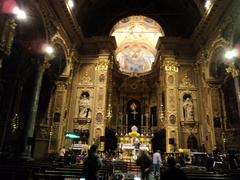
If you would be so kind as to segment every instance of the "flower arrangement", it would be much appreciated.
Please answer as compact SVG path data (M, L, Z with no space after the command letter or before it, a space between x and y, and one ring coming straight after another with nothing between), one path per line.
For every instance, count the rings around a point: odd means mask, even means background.
M127 134L132 137L139 137L140 135L141 134L135 131L133 131Z

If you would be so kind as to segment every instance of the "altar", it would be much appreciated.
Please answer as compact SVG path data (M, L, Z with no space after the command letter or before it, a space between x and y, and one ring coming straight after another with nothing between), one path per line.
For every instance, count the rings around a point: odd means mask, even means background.
M126 161L133 161L137 159L137 156L139 156L140 151L146 151L150 152L152 151L151 142L152 136L142 135L140 135L137 131L137 127L135 126L131 127L132 131L124 135L122 135L118 136L118 145L119 159Z

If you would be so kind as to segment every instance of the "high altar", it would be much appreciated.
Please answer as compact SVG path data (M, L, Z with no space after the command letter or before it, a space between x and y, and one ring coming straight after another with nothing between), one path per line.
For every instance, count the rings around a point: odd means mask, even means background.
M129 161L136 160L138 155L140 151L147 151L151 152L152 150L151 143L152 135L147 133L148 134L141 134L137 132L138 128L134 125L131 129L131 132L127 133L124 135L122 134L118 135L118 145L119 159L126 160L124 161Z

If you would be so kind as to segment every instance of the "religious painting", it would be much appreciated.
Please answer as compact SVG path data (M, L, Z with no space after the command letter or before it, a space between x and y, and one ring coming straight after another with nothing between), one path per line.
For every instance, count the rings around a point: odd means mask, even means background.
M174 83L174 79L173 75L169 75L168 78L168 83L171 85L175 84Z
M96 116L96 122L98 123L102 123L103 119L103 114L101 113L97 113Z
M101 83L105 81L105 75L104 74L100 74L99 78L99 82L101 82Z
M132 72L138 72L138 73L150 71L151 69L152 64L154 61L154 55L146 46L142 45L142 46L135 45L133 46L125 46L123 50L117 54L117 60L119 63L121 72L122 71L131 73Z
M95 131L95 138L97 139L101 137L102 133L102 132L101 128L96 128Z
M231 78L226 81L223 88L225 104L227 118L226 121L226 127L227 129L236 128L240 128L240 123L239 119L240 119L238 111L237 102L236 94L235 89L234 80Z
M155 47L157 43L159 37L164 36L164 33L161 27L157 22L152 19L142 16L131 16L121 20L115 25L111 31L110 35L115 37L117 43L118 49L117 47L116 53L117 61L119 62L120 70L126 73L132 74L133 73L142 73L150 71L153 63L155 59L156 51Z
M171 124L175 124L176 122L176 116L172 114L171 116L170 114L169 120Z

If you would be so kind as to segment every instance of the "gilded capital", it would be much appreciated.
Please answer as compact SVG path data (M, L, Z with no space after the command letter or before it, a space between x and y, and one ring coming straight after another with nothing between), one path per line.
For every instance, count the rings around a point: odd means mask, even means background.
M240 70L236 68L234 64L235 63L230 63L228 67L226 69L227 73L232 73L230 74L234 77L232 78L239 76L240 75L239 71Z
M103 71L107 71L110 63L108 59L106 59L104 60L103 59L99 60L99 61L96 65L95 70Z
M179 64L175 61L164 61L163 65L165 70L165 71L170 72L178 72L178 68Z

